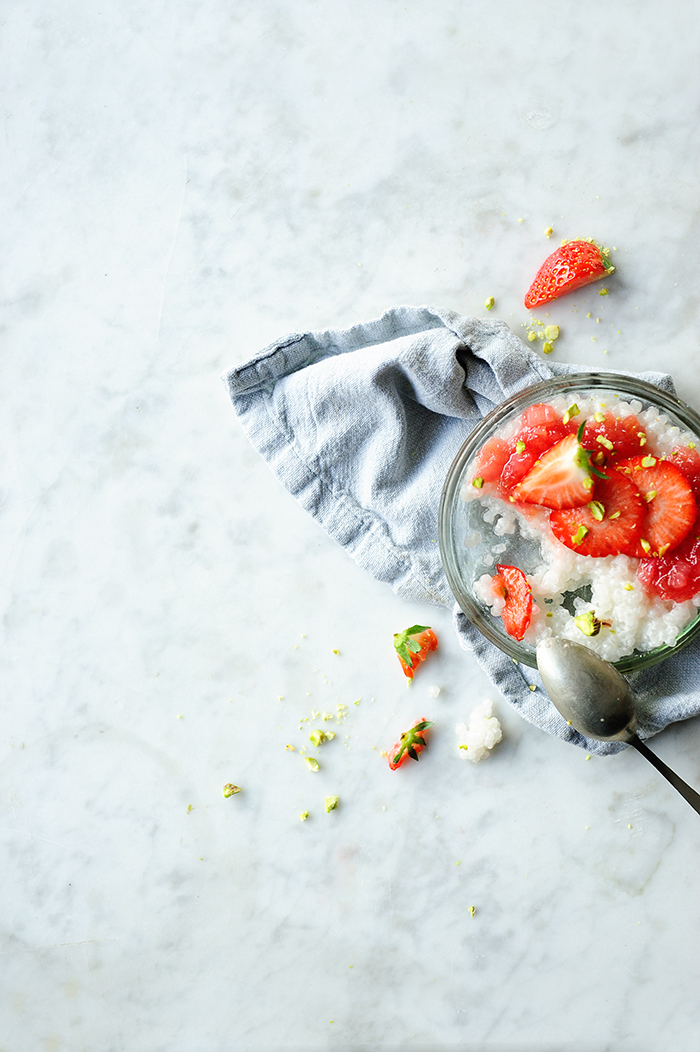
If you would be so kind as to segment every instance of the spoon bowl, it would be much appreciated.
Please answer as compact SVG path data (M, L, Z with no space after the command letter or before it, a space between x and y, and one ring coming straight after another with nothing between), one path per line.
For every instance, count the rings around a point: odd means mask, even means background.
M637 705L635 696L628 682L615 667L584 646L563 638L551 637L539 643L536 653L538 668L545 688L555 706L568 723L585 736L596 740L626 742L638 751L662 774L696 811L700 814L700 795L669 768L637 736Z

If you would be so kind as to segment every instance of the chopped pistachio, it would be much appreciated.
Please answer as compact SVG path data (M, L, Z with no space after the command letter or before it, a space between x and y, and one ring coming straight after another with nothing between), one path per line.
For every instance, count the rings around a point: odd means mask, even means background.
M554 348L553 343L549 341L545 341L543 344L542 350L544 354L549 354L553 352Z
M554 341L559 338L560 332L558 325L547 325L545 328L545 335L548 340Z
M603 446L610 451L614 449L613 444L609 439L602 435L596 435L596 442Z
M485 301L485 305L486 309L490 311L493 307L495 304L495 298L492 296Z
M691 441L691 442L688 443L688 448L691 449L695 449L696 447L696 443Z
M620 517L621 512L618 510L609 516L610 520L616 519Z
M326 812L329 813L338 807L339 799L337 796L326 796L325 806Z
M187 809L187 813L191 813L193 809L193 805L189 804L188 803Z
M565 412L562 419L563 423L566 424L570 421L571 418L576 416L580 413L580 409L576 403L573 403Z
M596 411L594 415L594 420L597 422L603 422L605 418L603 413L599 412L601 411Z
M312 744L317 747L321 745L326 739L326 736L323 730L319 729L315 729L310 735L309 737Z
M667 543L659 548L658 555L660 557L661 557L665 554L669 547L669 543Z
M624 589L630 591L634 590L633 585L629 582L624 585Z
M575 617L574 622L579 629L587 636L595 636L599 634L601 627L611 628L613 622L609 620L602 620L597 618L593 609Z
M318 762L315 757L310 757L305 757L305 761L308 766L311 770L315 772L319 770L320 766Z
M574 546L578 545L582 542L589 531L585 525L581 524L578 528L576 533L571 536L571 541Z
M647 555L651 551L651 545L645 538L640 538L640 544Z
M532 330L530 330L527 334L527 338L529 342L534 342L538 337L536 331Z
M594 518L598 521L603 521L605 513L604 505L599 501L591 501L588 506L589 509Z
M587 489L591 489L593 486L593 479L589 478L584 478L582 481L582 486Z
M645 445L647 440L644 432L637 432L638 436L640 440L640 446L644 446Z
M241 788L231 783L227 783L223 788L223 794L225 798L227 798L242 791Z
M477 477L472 480L472 484L475 488L479 489L483 487L484 481L482 477Z
M545 229L544 233L545 235L548 239L552 237L553 233L553 227L549 227Z
M520 454L524 452L526 447L524 442L520 440L519 439L516 443L516 452Z
M468 911L473 920L476 911L475 906L471 905L468 909Z
M305 811L301 813L299 817L302 822L307 820L309 817L309 811Z
M608 295L609 291L607 288L603 288L599 290L599 294L600 296L604 296ZM610 272L610 270L607 271Z

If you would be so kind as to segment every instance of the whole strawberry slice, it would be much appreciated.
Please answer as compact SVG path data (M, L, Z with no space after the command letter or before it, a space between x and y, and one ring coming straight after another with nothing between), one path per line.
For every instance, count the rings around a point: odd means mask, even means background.
M591 463L591 453L581 445L580 439L583 429L583 423L576 435L570 434L556 443L538 458L528 473L513 489L513 498L517 501L556 509L577 507L590 503L594 484L592 473L605 478Z
M396 650L405 675L412 681L416 669L421 662L425 660L427 653L437 648L438 644L437 637L430 627L418 625L414 625L400 633L394 634L394 646Z
M595 499L583 507L554 510L550 512L550 525L555 536L562 544L581 555L603 557L627 552L640 539L646 507L638 490L630 480L620 473L611 472L609 478L596 480Z
M497 574L493 579L493 588L502 594L505 599L505 605L501 615L506 631L518 641L522 639L531 622L532 610L532 599L531 588L523 572L516 567L508 565L497 565Z
M639 540L626 550L625 554L640 558L651 556L661 557L679 545L689 533L697 517L697 507L690 482L672 462L650 455L630 458L616 465L616 470L629 479L638 488L646 507Z
M541 305L613 273L614 268L607 258L607 251L591 240L573 240L565 242L547 258L539 270L523 302L528 309Z

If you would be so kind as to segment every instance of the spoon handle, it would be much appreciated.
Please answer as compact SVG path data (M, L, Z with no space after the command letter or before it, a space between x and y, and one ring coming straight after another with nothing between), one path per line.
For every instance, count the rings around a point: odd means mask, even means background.
M674 772L647 747L635 734L629 739L629 743L649 761L670 783L699 814L700 812L700 794L693 789Z

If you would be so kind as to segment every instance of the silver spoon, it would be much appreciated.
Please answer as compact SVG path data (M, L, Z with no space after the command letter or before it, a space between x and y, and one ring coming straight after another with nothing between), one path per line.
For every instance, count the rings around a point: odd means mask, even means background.
M581 644L551 636L539 644L536 651L538 668L544 685L550 698L563 717L578 731L587 737L602 741L619 741L628 743L644 756L696 810L700 814L700 794L694 790L669 768L641 741L636 732L637 716L636 698L628 682L615 667Z

